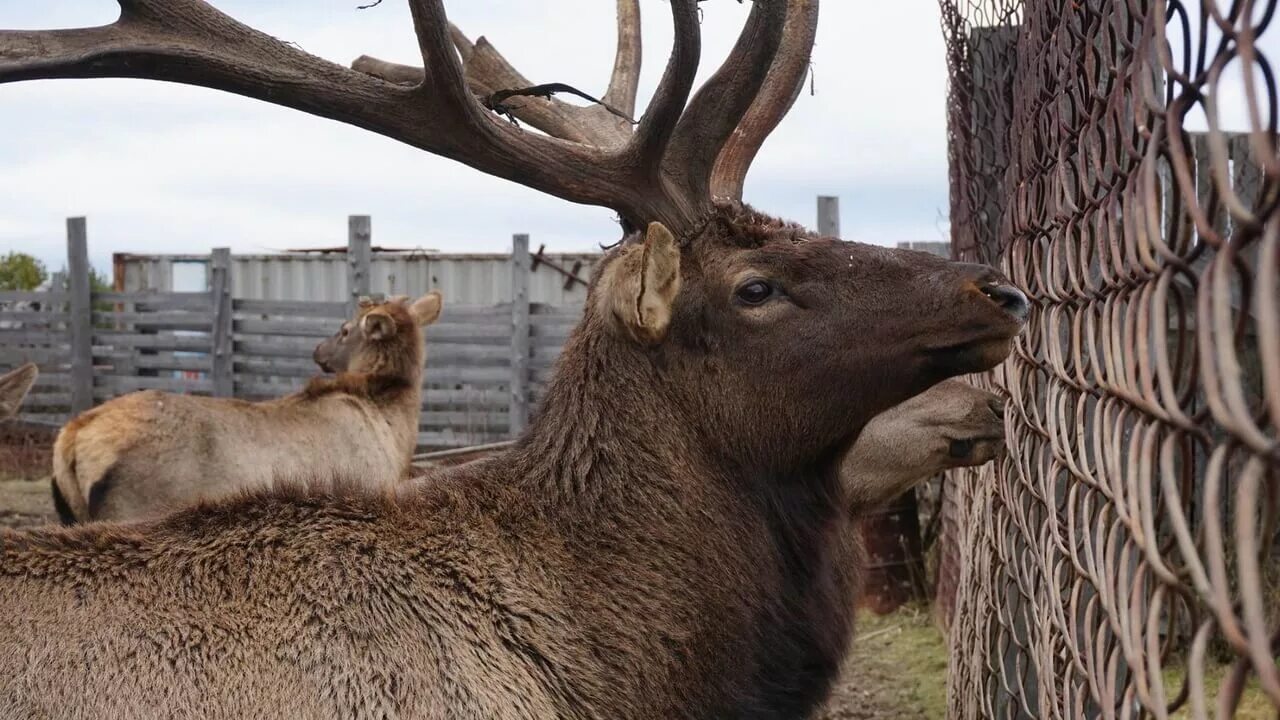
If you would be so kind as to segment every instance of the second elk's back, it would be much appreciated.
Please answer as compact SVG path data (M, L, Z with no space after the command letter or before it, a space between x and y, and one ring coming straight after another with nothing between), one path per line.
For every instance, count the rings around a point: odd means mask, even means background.
M155 517L189 504L287 480L344 479L374 486L392 485L406 473L416 444L425 353L422 328L434 322L441 312L441 295L433 291L413 302L398 297L383 303L362 302L354 318L316 348L315 359L322 368L342 370L334 377L314 377L302 391L263 403L146 391L121 396L72 419L60 432L54 447L53 499L63 523Z

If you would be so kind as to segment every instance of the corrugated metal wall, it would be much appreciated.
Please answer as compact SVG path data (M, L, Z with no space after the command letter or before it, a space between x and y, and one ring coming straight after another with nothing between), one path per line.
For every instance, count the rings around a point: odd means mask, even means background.
M439 288L448 303L464 305L492 305L511 301L511 267L508 255L486 254L378 253L372 254L370 286L373 293L418 295ZM347 258L345 254L236 255L232 260L232 296L244 299L310 301L345 301L347 297ZM125 279L116 289L126 292L145 291L204 291L203 274L186 269L206 265L209 257L196 255L117 255L115 268ZM540 263L529 278L530 301L558 306L584 303L586 294L585 284L575 282L566 290L566 276ZM599 254L545 254L546 259L567 270L581 262L577 276L588 281Z

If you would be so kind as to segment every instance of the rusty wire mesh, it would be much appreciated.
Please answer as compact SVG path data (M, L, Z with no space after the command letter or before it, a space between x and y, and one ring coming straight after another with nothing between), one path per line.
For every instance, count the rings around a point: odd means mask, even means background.
M1271 28L1276 2L1145 0L941 0L951 76L949 114L953 248L957 257L1000 265L1035 300L1032 319L1009 362L983 380L1009 397L1008 457L979 472L954 473L945 484L942 599L950 629L949 710L958 718L1276 717L1280 702L1280 582L1274 550L1280 493L1280 188L1280 159L1276 154L1276 83L1266 55L1280 55L1280 32Z

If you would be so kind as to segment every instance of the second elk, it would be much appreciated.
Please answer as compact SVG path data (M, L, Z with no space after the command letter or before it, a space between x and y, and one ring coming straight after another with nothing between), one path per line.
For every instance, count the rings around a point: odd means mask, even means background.
M314 377L300 392L260 403L144 390L122 396L73 418L60 432L54 446L53 502L63 523L154 517L190 504L285 481L322 482L328 478L357 479L373 487L389 487L406 475L417 440L425 352L422 328L437 320L442 305L439 293L431 292L411 303L400 297L380 304L363 299L356 315L316 348L315 359L322 369L341 368L335 377Z

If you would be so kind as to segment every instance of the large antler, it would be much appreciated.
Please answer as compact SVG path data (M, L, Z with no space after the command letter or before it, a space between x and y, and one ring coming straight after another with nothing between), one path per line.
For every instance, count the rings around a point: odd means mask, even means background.
M408 0L425 67L415 68L362 57L348 70L240 23L199 0L119 0L121 17L104 27L40 31L0 30L0 82L45 78L128 77L171 81L220 89L352 124L570 201L616 209L628 230L658 219L682 235L694 230L710 208L712 190L739 197L746 169L760 143L786 112L803 78L817 13L817 0L756 0L738 43L719 70L688 104L700 51L696 0L672 0L673 51L651 103L633 130L626 117L633 115L640 61L639 9L636 0L618 0L618 50L610 83L600 106L582 108L555 100L525 99L509 111L543 132L528 132L496 116L481 100L530 85L483 37L473 44L447 20L441 0Z

